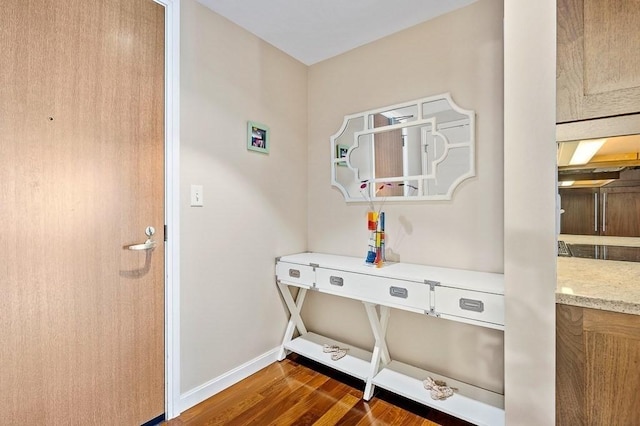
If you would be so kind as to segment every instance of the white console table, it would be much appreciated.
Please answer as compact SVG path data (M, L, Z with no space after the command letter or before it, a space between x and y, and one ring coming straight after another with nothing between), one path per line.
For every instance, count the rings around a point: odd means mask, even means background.
M504 275L402 263L389 263L380 268L366 266L364 259L316 253L301 253L281 257L276 260L276 282L291 315L285 333L279 357L280 361L291 351L365 381L364 399L369 401L376 386L478 425L495 426L504 425L504 399L502 395L390 359L385 339L390 309L399 309L500 330L504 330ZM371 352L307 331L300 314L308 290L359 300L364 305L376 343ZM454 395L445 400L433 400L421 382L427 377L443 380L450 386L458 389ZM349 348L347 355L336 361L332 361L329 354L322 352L325 344ZM290 287L298 287L297 298L293 298ZM293 338L296 328L300 334Z

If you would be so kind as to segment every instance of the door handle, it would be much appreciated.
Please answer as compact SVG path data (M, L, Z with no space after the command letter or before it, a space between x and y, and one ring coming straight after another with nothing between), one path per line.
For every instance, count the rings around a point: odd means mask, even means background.
M598 230L598 193L594 193L594 232L597 232Z
M147 250L153 250L157 245L156 241L150 240L152 239L147 239L144 243L136 244L127 246L127 249L136 251Z
M136 251L153 250L157 246L157 242L153 241L151 237L155 234L155 230L152 226L148 226L145 230L145 234L147 235L148 239L143 243L126 246L127 249Z
M602 204L603 202L602 209L602 234L606 236L606 217L607 197L607 193L605 192L603 193L603 197Z

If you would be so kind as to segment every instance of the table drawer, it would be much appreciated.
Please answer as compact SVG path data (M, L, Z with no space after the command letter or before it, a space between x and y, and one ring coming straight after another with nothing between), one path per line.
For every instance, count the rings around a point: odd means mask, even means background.
M283 262L276 262L276 277L278 281L288 284L299 285L306 287L313 287L315 280L315 272L312 266Z
M425 311L430 310L430 286L420 283L348 272L319 268L316 271L316 287L320 290L344 296L386 305L398 305Z
M472 291L446 287L435 286L435 311L440 314L444 314L502 325L504 325L504 295L499 295Z

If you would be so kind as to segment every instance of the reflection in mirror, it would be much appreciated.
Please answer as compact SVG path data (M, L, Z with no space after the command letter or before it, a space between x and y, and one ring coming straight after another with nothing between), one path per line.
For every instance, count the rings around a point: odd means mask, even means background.
M640 224L638 213L640 202L640 134L607 138L559 142L558 147L558 206L560 240L570 246L565 255L571 255L571 244L581 244L626 246L629 245L640 246Z
M369 115L369 119L370 127L382 127L400 123L405 123L418 120L418 116L417 105L413 105L408 107L392 109Z
M454 189L464 180L475 175L474 159L475 131L475 116L473 111L463 110L454 103L448 93L397 105L346 116L339 132L331 137L332 153L332 184L342 192L346 201L372 201L378 199L411 200L451 200Z

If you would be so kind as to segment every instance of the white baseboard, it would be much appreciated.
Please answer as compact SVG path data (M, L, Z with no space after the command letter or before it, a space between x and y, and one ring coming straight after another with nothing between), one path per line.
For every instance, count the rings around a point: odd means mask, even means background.
M216 394L260 370L265 367L277 361L277 356L282 346L279 346L231 370L197 387L186 392L180 396L180 412L183 412Z

